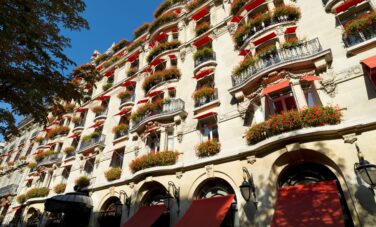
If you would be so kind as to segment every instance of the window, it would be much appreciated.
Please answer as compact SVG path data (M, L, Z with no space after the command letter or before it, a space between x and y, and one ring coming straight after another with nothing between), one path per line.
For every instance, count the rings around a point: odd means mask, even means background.
M202 139L203 142L211 140L219 140L219 136L217 124L213 119L211 122L205 122L200 125L200 128Z
M94 169L95 158L90 158L92 159L88 159L85 164L84 168L84 172L86 176L91 177L92 173Z
M152 132L147 138L147 142L146 144L148 148L150 153L154 153L160 151L160 132Z
M68 180L70 174L71 168L71 166L66 166L68 167L65 167L62 173L62 183L66 183Z
M62 149L63 143L57 143L55 150L55 153L60 153Z
M321 103L318 97L318 95L314 85L314 83L310 82L302 82L301 86L303 90L306 100L308 108L309 107L313 107L317 105L321 105Z
M30 144L25 155L27 158L30 153L31 153L33 146L31 145Z
M44 179L45 181L46 173L44 172L43 171L40 175L37 183L38 187L43 187Z
M114 151L112 157L110 165L111 167L115 167L122 168L123 163L124 151L125 147L118 149Z
M271 104L272 112L277 113L285 112L293 109L297 109L297 105L296 104L295 99L291 90L291 88L289 88L287 89L281 90L283 91L273 93L268 96L270 102L268 103Z
M165 150L172 151L174 150L174 131L172 130L168 130L167 133L167 149Z

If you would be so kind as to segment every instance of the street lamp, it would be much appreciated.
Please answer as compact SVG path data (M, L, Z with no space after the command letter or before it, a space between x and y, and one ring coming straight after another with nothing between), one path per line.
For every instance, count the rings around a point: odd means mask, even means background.
M255 205L255 206L257 205L256 198L255 188L253 180L253 177L245 167L242 168L243 172L243 179L244 179L241 185L239 186L242 197L248 202L251 198L252 195L253 197Z
M124 204L126 205L128 213L128 217L129 215L129 214L131 203L131 196L130 198L124 190L120 190L119 192L120 196L123 195L124 197Z
M361 151L360 150L359 146L355 143L358 155L359 163L355 163L354 168L358 176L360 176L361 179L369 185L370 185L370 189L373 191L376 186L376 165L370 163L366 160L365 160L363 155Z
M163 198L163 201L168 210L169 210L170 202L169 204L170 200L171 199L175 198L177 202L178 208L178 214L180 211L180 187L178 187L171 181L169 181L168 184L168 191L167 189L166 194ZM172 194L171 196L170 190L172 187Z

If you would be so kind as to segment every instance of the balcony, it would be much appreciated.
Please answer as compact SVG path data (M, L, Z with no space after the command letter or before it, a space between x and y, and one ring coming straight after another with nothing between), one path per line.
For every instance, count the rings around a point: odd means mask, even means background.
M173 117L175 115L180 113L184 113L185 114L184 108L185 104L183 100L179 99L173 99L168 102L169 103L163 104L162 108L152 111L147 112L147 113L140 117L135 121L132 122L132 127L130 131L130 132L134 132L135 131L141 127L149 121L156 120L160 120Z
M212 61L216 61L216 55L214 51L211 55L201 56L196 58L194 62L194 65L195 69L199 66L206 62Z
M96 136L86 141L81 141L81 143L78 150L77 149L77 153L79 153L83 152L92 148L94 148L99 145L104 145L105 139L105 135L99 135L101 136Z
M11 184L9 185L8 185L4 187L0 188L0 197L2 197L8 195L15 195L17 191L19 185L17 184Z
M247 83L263 74L288 66L290 67L294 64L300 64L307 63L314 64L313 60L323 57L330 54L330 49L324 51L317 37L315 39L302 43L295 47L286 49L278 49L275 53L262 58L256 60L255 64L250 66L245 70L239 74L232 75L232 81L233 87L229 92L233 92L237 89L241 88L247 84Z
M359 44L364 43L373 39L376 38L376 24L372 25L369 26L371 26L370 29L368 29L364 31L358 32L357 34L353 35L343 35L343 40L346 47L349 48L353 47Z
M128 131L120 131L122 132L115 133L114 140L127 136L129 134Z
M132 96L121 99L121 101L120 106L124 105L128 103L134 103L135 99L135 94L132 95Z
M201 98L195 101L195 106L193 107L197 108L201 107L205 105L214 101L218 100L218 91L216 88L214 92L212 95L208 96L201 97Z
M60 162L62 161L63 155L62 153L55 153L53 154L48 156L42 159L38 164L38 166L42 166L51 165L55 163Z
M99 119L100 118L106 118L107 117L108 109L107 107L103 112L97 112L95 115L95 120Z

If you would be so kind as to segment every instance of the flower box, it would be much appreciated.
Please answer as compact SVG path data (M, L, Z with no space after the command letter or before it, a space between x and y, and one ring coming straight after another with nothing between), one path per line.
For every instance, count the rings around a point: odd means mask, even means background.
M87 141L92 139L93 138L99 137L101 134L99 132L95 131L91 133L91 134L83 136L82 139L82 141Z
M113 46L112 49L115 53L122 49L129 43L128 40L124 39L120 41Z
M82 176L78 178L75 181L75 183L78 187L83 188L88 187L90 184L90 179L86 176Z
M177 14L175 12L171 12L162 15L154 20L154 22L150 24L148 30L150 34L157 30L159 27L163 25L176 20L177 18Z
M7 164L9 166L14 166L15 162L13 161L8 161Z
M279 20L280 18L284 18L288 20L297 20L300 18L301 14L300 10L298 7L291 5L282 5L277 7L276 7L273 14L273 18L276 20Z
M41 136L37 136L35 139L35 141L39 143L43 142L45 138Z
M35 161L38 162L42 161L45 156L46 155L42 152L43 153L39 153L34 156Z
M367 13L363 14L352 20L351 20L345 24L344 29L345 27L344 33L348 35L356 35L361 32L365 31L368 29L373 29L373 28L376 24L376 12L369 12L371 13Z
M112 168L105 172L105 176L108 181L113 181L119 179L120 179L122 171L121 168L115 167L117 168Z
M109 55L105 54L101 54L103 55L98 56L94 61L96 65L99 65L100 64L109 58Z
M340 124L342 115L339 109L334 107L328 107L316 106L300 111L294 110L271 116L267 121L251 126L247 131L245 136L248 144L255 144L269 137L281 134L287 132L304 128Z
M171 68L165 69L161 71L158 71L151 75L145 78L143 83L142 86L143 90L146 92L148 92L151 88L160 83L164 81L166 81L174 79L178 79L181 77L181 73L179 69L175 67L173 67Z
M255 64L255 60L251 57L249 57L247 58L236 67L235 68L233 71L233 74L238 75L239 75Z
M142 35L147 31L149 27L149 23L145 23L139 27L138 28L134 30L134 34L136 38Z
M140 107L134 112L132 113L131 118L132 121L137 121L141 118L147 115L151 115L155 112L162 109L163 105L169 102L171 100L165 99L166 100L161 99L157 99L159 100L156 100L152 103L147 103Z
M133 91L125 90L121 92L117 95L118 98L122 100L125 99L131 98L133 94Z
M193 93L192 98L196 101L204 97L209 97L213 95L214 95L215 91L216 90L212 87L208 86L204 86L200 88Z
M220 143L216 140L208 140L210 141L203 142L196 146L196 152L197 156L201 157L205 157L212 156L218 153L219 153L221 147Z
M127 73L127 77L131 77L137 73L138 72L138 68L134 67L132 68L130 68Z
M141 40L136 40L138 41L133 42L129 45L127 49L129 53L130 52L131 52L141 46L143 46L141 45L145 42Z
M103 91L106 91L112 87L113 83L107 83L102 86Z
M25 197L26 195L26 199L36 198L40 197L44 197L48 195L49 193L49 188L45 187L40 187L42 188L33 188L26 192Z
M66 188L66 184L62 183L58 184L54 186L54 191L56 194L60 194L64 192Z
M24 194L20 194L22 195L17 196L16 201L20 204L21 204L25 203L27 199L26 200L26 195Z
M34 162L30 162L28 165L29 170L30 169L34 169L37 165L38 164Z
M175 164L178 158L179 154L178 152L174 151L159 151L161 152L152 153L144 155L133 160L129 165L132 172L133 173L135 173L141 170L153 167L160 166L164 166L171 165Z
M72 118L72 122L76 124L79 124L81 121L81 117L80 116L76 116Z
M166 0L165 2L161 3L159 7L155 10L154 15L155 18L157 18L165 12L172 6L176 3L181 2L183 2L183 0Z
M128 125L124 123L121 123L119 124L112 129L112 132L116 134L119 133L123 132L127 132L129 128L129 126Z
M26 160L26 155L25 157L24 155L20 157L19 160L24 161Z
M209 30L210 28L210 23L206 22L204 22L196 26L195 30L196 36L199 36L203 34Z
M214 51L210 48L205 48L198 50L195 54L194 52L193 59L196 60L200 58L209 58L213 57L214 53Z
M292 37L294 38L290 38L285 41L281 46L281 49L291 49L296 47L300 45L301 45L302 42L296 37Z
M193 11L199 7L207 1L208 0L193 0L189 2L186 6L186 8L188 11L189 12Z
M240 10L244 7L249 0L233 0L231 4L231 14L234 15L238 14Z
M172 50L177 48L181 45L180 41L174 40L174 41L163 43L160 44L156 46L152 49L147 57L147 60L149 64L155 57L164 52L168 50Z
M91 109L95 114L99 114L104 112L106 108L104 106L100 105L96 106L95 106Z
M270 44L272 45L269 45L265 47L264 47L256 52L256 56L258 59L267 58L272 55L276 54L277 53L277 49L275 44Z
M67 147L62 151L66 154L69 154L75 151L75 147L71 146Z

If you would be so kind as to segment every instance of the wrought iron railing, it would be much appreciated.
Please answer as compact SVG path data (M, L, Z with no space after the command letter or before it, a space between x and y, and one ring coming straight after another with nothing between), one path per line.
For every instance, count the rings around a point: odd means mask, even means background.
M16 194L17 190L19 185L17 184L11 184L9 185L8 185L4 187L0 188L0 197L4 196L10 194L8 195L12 195Z
M278 65L305 59L314 55L321 52L322 48L318 38L305 42L303 42L292 48L279 49L274 53L266 56L262 58L256 60L255 64L249 67L241 73L239 74L232 75L232 80L233 86L237 86L243 83L252 77L261 72L265 71L270 68Z
M117 139L125 136L129 134L128 130L126 131L122 131L115 133L114 139Z
M135 95L133 94L132 96L121 99L121 105L128 102L134 102L135 100Z
M345 44L346 47L351 47L358 44L365 42L376 37L376 24L372 25L371 23L368 28L356 34L352 35L348 35L344 34L343 36L343 40Z
M51 155L49 155L47 156L42 159L38 164L38 166L46 165L51 164L62 161L63 155L62 153L55 153Z
M147 112L146 114L140 117L135 121L132 122L132 130L133 130L139 127L142 123L146 122L150 119L155 117L167 115L184 110L184 108L185 104L183 100L179 99L172 99L167 103L165 103L162 107L162 108L152 111Z
M80 122L78 122L74 124L74 128L83 127L84 127L86 120L85 119L81 119Z
M208 61L215 61L216 59L216 55L214 51L211 56L207 56L197 57L199 58L195 59L194 64L195 67L197 67L202 64Z
M201 98L195 101L195 108L197 108L204 105L214 101L218 99L218 92L216 88L214 92L212 95L208 96L201 97Z
M108 107L102 112L100 112L96 113L95 117L104 116L106 116L108 112Z
M105 135L99 135L101 136L96 136L91 138L91 139L85 141L81 141L81 143L78 150L77 149L77 153L81 152L86 149L92 147L102 144L104 144L105 140Z

